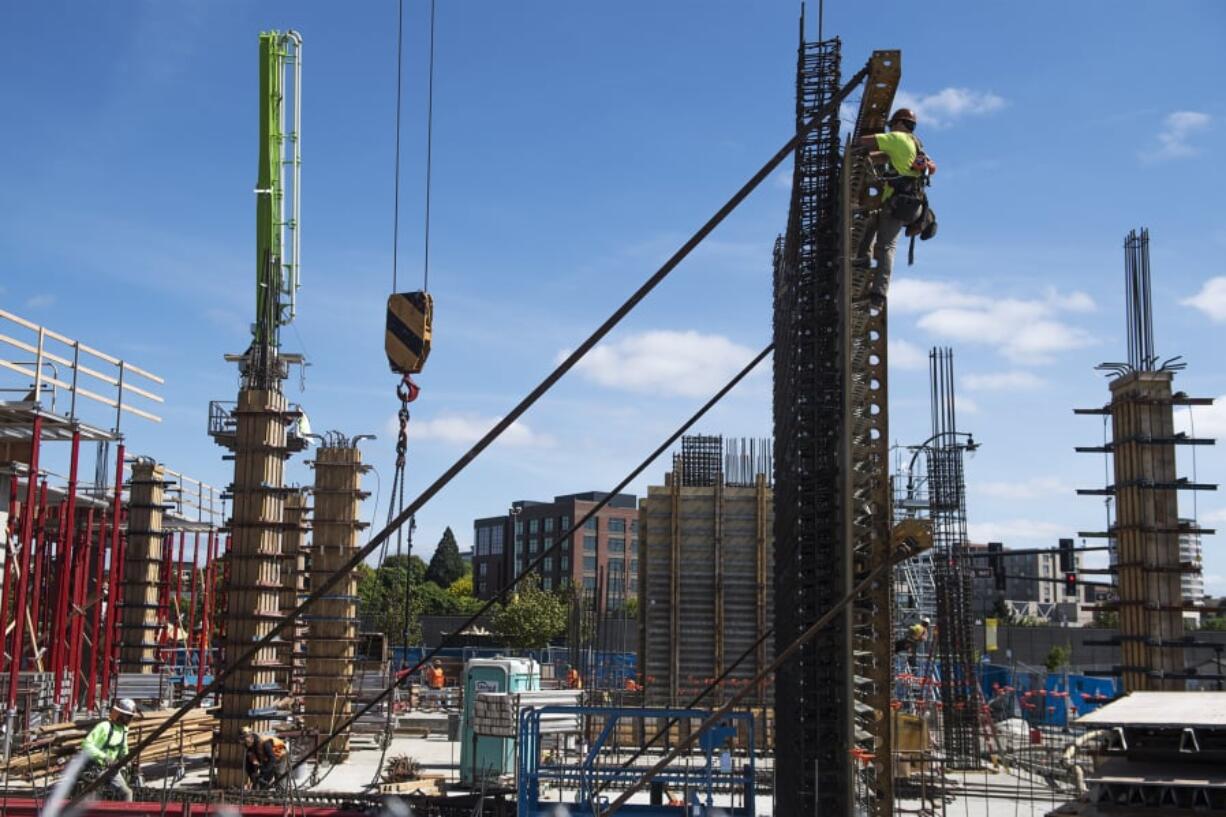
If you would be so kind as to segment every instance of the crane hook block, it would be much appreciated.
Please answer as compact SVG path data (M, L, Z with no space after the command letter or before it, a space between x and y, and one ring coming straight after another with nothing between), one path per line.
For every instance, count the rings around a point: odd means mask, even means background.
M395 293L389 296L387 307L387 317L385 339L385 349L391 370L396 373L406 375L421 372L430 351L432 327L433 302L430 293L422 291Z

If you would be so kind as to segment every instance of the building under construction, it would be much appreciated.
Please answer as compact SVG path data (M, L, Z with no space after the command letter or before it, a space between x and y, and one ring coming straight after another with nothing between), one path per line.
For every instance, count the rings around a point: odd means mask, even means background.
M312 418L347 430L317 433L289 388L308 363L282 341L300 310L303 37L291 30L259 34L254 314L246 347L210 350L238 389L200 407L199 446L225 475L218 488L183 473L144 443L149 427L177 407L164 377L92 344L87 328L42 324L0 307L0 510L4 778L0 814L275 815L489 815L809 815L1174 814L1226 811L1222 641L1187 630L1184 577L1202 569L1180 542L1209 535L1179 494L1217 488L1177 469L1176 450L1215 442L1177 429L1173 409L1213 403L1175 389L1179 358L1160 359L1154 342L1148 231L1125 239L1128 362L1108 364L1110 402L1078 412L1110 421L1104 444L1077 450L1110 458L1108 484L1080 491L1115 503L1106 530L1079 533L1114 552L1100 584L1077 561L1095 545L1018 550L970 545L966 456L979 445L958 421L952 348L929 354L930 437L891 447L890 298L882 246L889 230L924 241L936 232L925 190L935 169L913 132L916 111L898 111L905 54L890 48L857 55L802 16L796 48L794 117L775 152L691 238L524 396L477 434L435 413L426 428L464 448L438 475L416 468L413 413L433 340L434 296L428 291L430 136L427 125L426 270L421 290L403 291L395 272L382 329L396 462L390 474L373 468L376 449L350 415ZM578 365L758 187L791 160L790 198L760 295L772 303L771 341L669 433L616 483L538 503L474 490L472 573L449 578L411 553L416 516L468 469ZM975 606L976 586L1054 582L1074 591L1105 587L1104 602L1082 604L1119 660L1109 671L1082 671L1060 643L1038 662L1000 654L1007 613ZM767 360L773 365L769 438L737 439L696 433L716 405ZM403 7L398 21L394 232L399 241ZM1021 556L1061 560L1060 577L1024 568ZM435 10L431 3L428 120L432 124ZM427 606L440 612L436 639L424 637ZM334 371L349 396L365 387ZM902 168L887 146L910 146ZM921 214L901 218L908 197Z

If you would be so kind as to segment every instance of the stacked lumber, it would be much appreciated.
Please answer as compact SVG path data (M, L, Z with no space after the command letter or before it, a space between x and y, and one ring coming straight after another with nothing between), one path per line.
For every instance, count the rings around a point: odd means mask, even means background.
M71 721L40 726L21 747L14 751L7 765L7 774L30 778L36 774L53 771L65 763L78 752L85 737L102 718L90 717ZM182 756L209 754L217 722L212 710L190 710L182 719L142 751L142 761L149 762ZM129 748L135 748L138 743L160 726L173 714L175 710L160 710L144 713L129 726ZM0 769L4 769L6 764L0 763Z

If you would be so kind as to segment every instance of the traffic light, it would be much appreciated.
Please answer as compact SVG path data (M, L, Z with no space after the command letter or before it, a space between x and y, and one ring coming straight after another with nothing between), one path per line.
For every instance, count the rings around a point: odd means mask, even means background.
M1076 570L1074 555L1074 540L1070 538L1059 539L1059 567L1061 572L1067 574Z
M1077 594L1077 574L1074 572L1066 572L1064 575L1065 596L1075 597Z
M987 546L989 555L989 566L993 574L995 590L1001 592L1007 591L1007 579L1005 574L1003 558L1003 543L999 542L989 542Z

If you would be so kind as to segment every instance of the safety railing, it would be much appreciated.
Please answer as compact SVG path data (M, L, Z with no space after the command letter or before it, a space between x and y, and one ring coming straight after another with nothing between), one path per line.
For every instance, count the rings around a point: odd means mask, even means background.
M115 430L119 429L124 412L155 422L161 422L161 417L133 402L138 400L161 404L165 399L152 389L165 384L163 378L124 360L91 347L77 340L0 309L0 354L0 368L29 377L29 401L42 406L45 396L50 396L49 407L74 421L78 418L78 397L93 401L115 409ZM60 411L64 398L68 401L67 411ZM10 360L11 350L16 350L17 356Z

